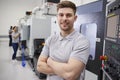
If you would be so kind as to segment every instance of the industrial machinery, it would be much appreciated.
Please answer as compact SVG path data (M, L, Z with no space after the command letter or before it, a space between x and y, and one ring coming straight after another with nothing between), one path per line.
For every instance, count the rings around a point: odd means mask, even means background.
M86 80L102 80L101 73L102 69L101 71L101 66L102 62L99 58L103 53L104 36L105 24L105 16L106 12L105 7L106 9L106 2L107 4L106 0L100 0L98 1L84 5L80 6L77 7L77 13L78 17L75 23L75 29L77 30L84 35L90 40L90 53L88 62L86 68L87 72L86 73L86 78L87 76Z
M23 45L27 47L27 56L29 56L29 60L27 60L29 64L33 70L40 79L46 78L46 75L43 74L38 72L36 69L37 61L40 54L43 46L42 43L46 41L45 40L51 35L51 27L55 21L51 18L54 18L56 16L57 10L56 6L59 1L60 0L53 1L55 0L47 0L47 3L46 0L45 0L42 6L40 7L38 6L34 8L31 12L26 12L26 13L25 17L21 18L18 22L20 30L21 36L21 41ZM20 55L19 60L21 60L21 56Z
M107 5L107 12L106 21L107 19L106 24L106 32L105 39L104 50L104 54L105 55L101 56L101 60L103 60L102 68L103 72L103 80L120 80L120 0L115 0L117 1L114 1Z
M29 47L28 49L29 44L28 44L30 37L30 29L31 25L30 27L30 21L29 23L31 15L31 11L26 11L25 16L24 17L19 19L18 24L20 35L20 41L19 46L19 50L21 50L21 52L22 55L22 50L21 49L22 47L23 46L25 50L24 55L25 55L25 59L28 59L26 60L30 59L28 51ZM23 60L21 58L23 57L20 55L21 56L17 56L17 60Z
M37 70L37 65L38 59L44 45L45 39L34 39L34 50L33 63L34 70L37 76L41 79L45 79L46 77L46 75L42 73L39 73Z
M37 7L33 9L32 14L33 12L31 19L30 35L29 46L29 54L31 58L31 62L29 62L31 66L32 64L33 69L38 77L41 79L45 79L46 77L46 75L38 72L36 68L37 68L37 64L38 58L41 52L44 45L42 43L46 42L45 41L51 34L52 19L56 14L56 10L57 12L56 8L56 4L52 3L51 4L51 0L50 3L48 2L49 3L45 3L41 6L43 7Z

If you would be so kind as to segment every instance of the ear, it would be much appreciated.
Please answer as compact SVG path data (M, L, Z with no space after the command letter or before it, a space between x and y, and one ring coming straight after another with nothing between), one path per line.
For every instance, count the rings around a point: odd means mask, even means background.
M74 20L75 22L77 19L77 15L75 15Z

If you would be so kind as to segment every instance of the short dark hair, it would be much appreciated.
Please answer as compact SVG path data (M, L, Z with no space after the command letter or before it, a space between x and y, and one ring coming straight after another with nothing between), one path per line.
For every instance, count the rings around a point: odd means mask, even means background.
M60 1L62 2L58 3L57 8L57 12L59 9L60 8L69 8L73 9L75 15L76 11L76 6L73 2L69 1Z

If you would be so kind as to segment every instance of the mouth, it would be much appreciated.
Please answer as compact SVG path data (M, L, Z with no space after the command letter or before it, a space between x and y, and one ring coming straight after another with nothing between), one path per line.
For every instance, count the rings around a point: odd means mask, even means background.
M64 27L68 25L68 23L67 22L63 22L60 24L64 26Z
M64 27L67 27L67 24L60 24Z

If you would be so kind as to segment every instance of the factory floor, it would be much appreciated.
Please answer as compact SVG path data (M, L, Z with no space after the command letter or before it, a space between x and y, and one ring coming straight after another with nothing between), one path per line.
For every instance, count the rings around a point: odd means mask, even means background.
M26 62L26 66L24 68L21 64L21 61L17 61L16 59L16 61L12 61L11 57L13 52L13 51L12 47L9 47L8 45L8 41L0 41L0 80L40 80L33 71L29 64Z

